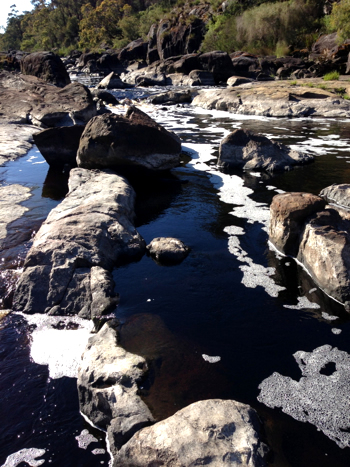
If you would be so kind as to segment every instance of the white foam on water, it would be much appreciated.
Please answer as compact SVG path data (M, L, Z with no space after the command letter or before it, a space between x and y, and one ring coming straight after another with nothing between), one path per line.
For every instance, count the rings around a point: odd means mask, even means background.
M322 312L321 314L324 319L331 321L338 319L338 316L334 316L329 314L325 312Z
M91 443L98 442L98 439L96 438L91 434L89 432L87 429L84 429L80 434L74 438L78 441L78 445L80 449L82 449L86 450Z
M220 361L221 359L221 357L219 356L209 356L205 354L202 354L202 358L206 361L210 363L216 363Z
M43 459L39 460L38 457L42 457L45 453L45 449L30 448L26 448L19 451L8 456L5 462L1 467L15 467L19 465L19 464L23 462L27 463L31 467L35 467L44 464L45 460Z
M341 334L342 330L338 328L332 328L331 330L333 334L337 335Z
M304 309L318 309L321 307L318 304L310 301L308 299L306 296L301 296L303 297L297 297L298 303L297 305L282 305L286 308L291 309L295 309L299 310Z
M329 345L324 345L310 352L298 351L293 355L302 373L302 377L297 381L287 376L283 376L276 372L262 382L259 386L260 392L258 400L271 408L279 407L287 414L300 421L313 424L341 448L350 447L350 400L349 396L350 388L350 354Z
M34 325L36 326L31 335L32 339L30 355L33 361L38 364L44 365L48 365L50 378L54 379L63 377L64 376L74 378L78 377L78 370L81 360L81 356L85 349L89 337L94 326L92 320L85 320L78 317L58 317L41 314L28 315L21 313L17 313L26 318L29 325Z

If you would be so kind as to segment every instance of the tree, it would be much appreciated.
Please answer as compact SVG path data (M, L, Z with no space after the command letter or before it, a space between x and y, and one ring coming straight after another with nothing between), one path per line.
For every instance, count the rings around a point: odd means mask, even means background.
M337 31L338 35L339 41L344 42L345 40L350 38L350 0L341 0L340 2L333 5L332 11L330 15L330 25L333 29Z

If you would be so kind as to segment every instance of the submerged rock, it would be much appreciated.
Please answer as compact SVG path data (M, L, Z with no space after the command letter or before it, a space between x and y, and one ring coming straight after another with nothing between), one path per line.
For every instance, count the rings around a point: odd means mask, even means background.
M173 104L182 103L187 103L191 102L192 98L192 93L188 90L184 91L170 91L152 96L149 98L149 102L153 104L162 104L169 103Z
M77 158L78 166L86 168L100 168L129 167L134 166L154 170L165 170L170 169L178 165L180 160L181 143L178 137L173 133L168 131L143 112L135 107L130 107L124 117L113 114L106 114L92 119L87 125L81 138Z
M157 237L151 241L149 245L146 247L149 253L158 263L163 264L178 264L184 260L187 256L189 252L189 248L180 240L176 238L168 237Z
M80 410L85 415L97 426L107 431L111 450L114 454L140 429L154 422L151 412L138 394L138 385L148 369L145 359L139 356L126 351L119 345L117 320L113 320L106 323L98 333L89 339L88 345L83 355L78 376L78 387Z
M194 403L176 413L172 416L150 427L146 427L139 431L116 453L113 466L149 467L159 465L178 467L200 465L209 465L213 467L220 467L224 465L257 467L265 465L264 456L267 447L259 440L258 433L261 426L256 412L247 405L230 400L211 399Z
M117 301L110 272L115 263L126 258L133 259L144 253L145 243L132 224L135 192L125 179L109 171L91 171L79 168L71 171L69 182L69 192L66 198L52 211L35 236L33 244L25 260L24 269L14 296L13 309L27 313L47 313L55 315L77 314L84 318L94 317L107 312L116 305Z
M222 140L220 144L218 164L224 166L229 166L241 168L245 170L263 170L271 172L289 170L293 166L308 163L314 160L313 156L301 153L289 148L281 143L271 141L266 137L241 129L237 129Z

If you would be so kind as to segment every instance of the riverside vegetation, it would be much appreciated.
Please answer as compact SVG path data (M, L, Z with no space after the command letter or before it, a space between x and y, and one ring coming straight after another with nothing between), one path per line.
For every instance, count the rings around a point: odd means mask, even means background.
M274 54L281 56L289 54L297 49L309 48L321 34L337 32L340 41L344 41L349 36L350 0L292 0L286 1L244 0L227 0L223 3L219 0L161 0L30 0L34 8L30 11L19 14L14 3L8 16L7 25L0 37L0 50L19 49L29 52L56 49L62 56L74 49L86 50L106 48L121 48L137 38L146 39L152 25L161 21L169 21L176 27L180 27L181 23L194 26L191 34L196 35L195 27L200 15L202 36L198 44L198 51L222 50L229 53L238 50L267 55ZM164 35L169 32L165 28ZM202 14L198 13L202 7Z

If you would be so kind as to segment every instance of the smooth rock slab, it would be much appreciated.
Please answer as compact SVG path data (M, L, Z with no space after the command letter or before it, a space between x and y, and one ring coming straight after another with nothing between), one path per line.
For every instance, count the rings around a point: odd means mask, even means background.
M116 302L116 297L113 293L110 271L118 261L139 257L145 250L144 241L133 226L135 192L125 179L109 171L73 169L70 174L68 195L50 214L37 233L32 246L25 260L24 269L14 296L13 308L27 313L49 313L55 315L77 314L85 318L90 318L110 310ZM101 289L105 291L106 308L101 310L93 297L95 271L101 279ZM93 267L100 268L96 272Z
M157 237L151 241L149 245L146 247L148 252L158 263L170 265L171 264L178 264L184 260L187 256L190 249L180 240L176 238L168 237Z
M350 184L335 184L321 190L320 197L324 198L327 202L348 208L350 208Z
M126 351L118 344L118 320L111 320L105 324L97 334L91 338L83 355L78 377L78 388L80 408L83 414L87 416L94 424L103 429L107 430L110 446L113 453L117 451L138 430L154 422L153 416L146 405L138 394L138 384L142 379L148 369L147 364L144 358Z
M143 112L135 107L130 107L124 117L113 114L105 114L92 119L87 125L81 138L77 156L78 167L93 168L141 167L152 170L168 170L178 165L180 160L181 144L180 139L173 133L168 131Z
M250 406L230 400L213 399L194 403L179 411L169 418L137 432L121 449L115 456L113 466L148 467L156 466L177 467L204 465L209 465L213 467L232 466L262 466L266 464L263 459L266 447L259 441L258 432L260 424L256 413Z
M264 170L270 172L289 170L294 166L308 163L314 160L313 156L304 154L291 149L281 143L272 141L266 137L241 129L237 129L223 139L220 144L218 164L223 166L227 166L241 168L245 170Z

